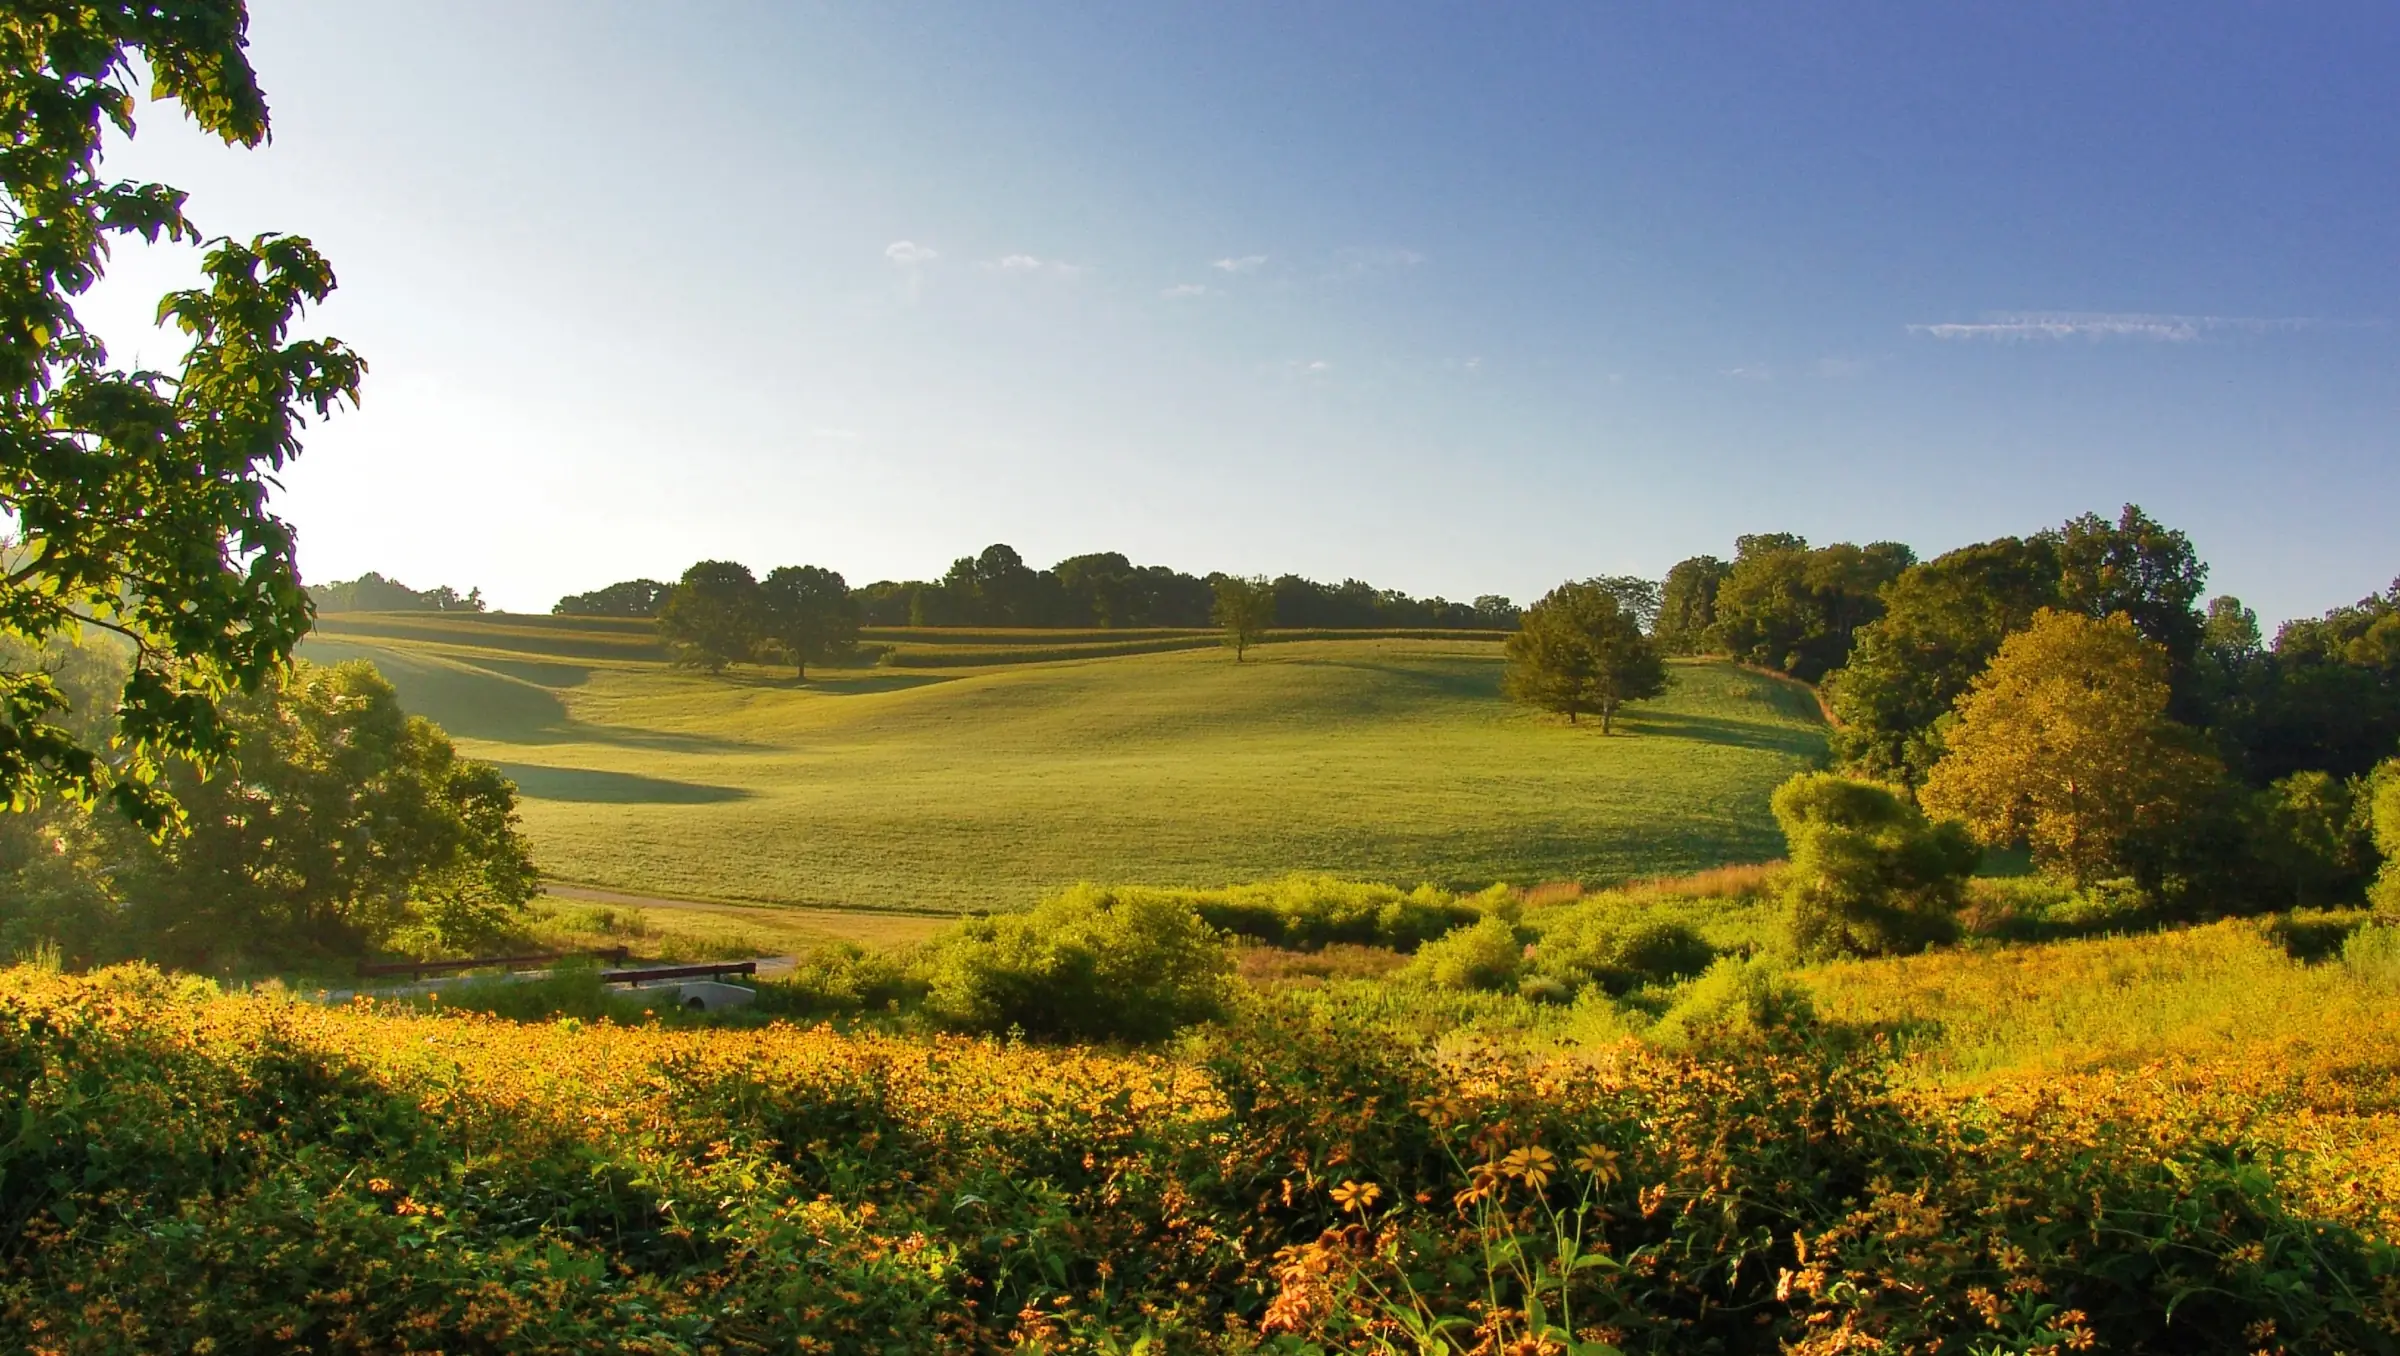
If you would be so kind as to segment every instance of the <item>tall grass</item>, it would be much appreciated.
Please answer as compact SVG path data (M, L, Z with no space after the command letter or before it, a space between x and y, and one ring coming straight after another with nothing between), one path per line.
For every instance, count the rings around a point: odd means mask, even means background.
M2310 964L2294 958L2261 920L2234 920L2176 931L2002 948L1955 949L1906 958L1833 963L1801 972L1825 1018L1885 1030L1906 1067L1937 1082L1970 1081L1995 1074L2139 1064L2164 1057L2207 1057L2262 1044L2339 1042L2349 1032L2388 1026L2400 973L2400 947L2380 928L2359 934L2341 961Z

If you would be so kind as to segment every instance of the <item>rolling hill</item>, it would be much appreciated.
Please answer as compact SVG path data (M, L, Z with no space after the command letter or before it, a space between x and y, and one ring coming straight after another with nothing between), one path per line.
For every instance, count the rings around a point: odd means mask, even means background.
M1311 870L1402 883L1621 879L1775 856L1781 849L1766 803L1777 782L1824 756L1824 727L1805 690L1721 664L1677 664L1671 695L1634 711L1613 738L1517 708L1499 697L1500 648L1489 635L1279 639L1241 665L1199 633L887 631L870 637L895 651L884 667L824 671L803 686L784 673L746 667L720 679L667 667L643 622L422 613L328 615L301 653L316 662L371 659L412 709L445 725L468 754L500 763L521 786L526 826L545 869L559 879L629 891L733 901L943 910L1014 907L1077 879L1204 885Z

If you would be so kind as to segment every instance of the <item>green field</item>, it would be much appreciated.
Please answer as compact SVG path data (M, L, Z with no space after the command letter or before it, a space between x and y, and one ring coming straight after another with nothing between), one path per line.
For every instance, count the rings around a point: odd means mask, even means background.
M1240 666L1205 636L1111 632L882 632L899 663L815 674L807 685L755 668L716 679L664 666L645 623L545 617L335 614L301 650L316 662L373 659L413 710L441 722L471 755L500 763L519 784L537 857L554 878L634 892L732 901L939 910L1016 907L1074 880L1206 885L1313 870L1404 884L1616 880L1774 857L1782 847L1766 808L1772 787L1825 753L1821 718L1805 690L1719 664L1678 664L1670 696L1632 711L1613 738L1520 709L1499 697L1500 647L1490 638L1282 639Z

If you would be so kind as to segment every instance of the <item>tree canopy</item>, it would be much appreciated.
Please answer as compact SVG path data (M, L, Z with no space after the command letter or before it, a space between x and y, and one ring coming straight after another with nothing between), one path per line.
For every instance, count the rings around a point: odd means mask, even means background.
M317 961L388 947L411 951L470 951L514 931L540 880L517 824L514 786L492 765L460 758L438 727L404 713L391 686L363 661L329 668L302 663L253 692L228 699L221 708L227 752L213 776L184 764L169 770L170 790L184 810L185 831L155 842L117 817L53 799L0 818L0 953L47 940L80 965L140 957L206 970ZM122 670L122 659L87 648L65 668L77 720L106 724L93 703Z
M1653 637L1667 654L1691 654L1701 652L1710 642L1710 632L1716 620L1715 606L1717 594L1731 566L1715 556L1705 555L1684 559L1671 567L1661 587L1660 610L1653 628Z
M2058 566L2052 540L2038 535L2030 539L2002 538L1953 551L1904 571L1881 591L1884 616L1858 630L1848 664L1828 677L1828 700L1843 726L1834 733L1836 749L1851 767L1869 776L1919 783L1941 753L1938 725L2009 635L2026 627L2038 610L2059 604Z
M161 782L173 762L227 751L221 703L274 681L309 623L310 607L295 567L293 530L267 506L274 474L300 452L302 424L355 401L366 364L338 341L291 338L293 322L334 290L334 272L305 238L278 234L205 240L202 285L168 295L158 309L190 342L175 373L120 368L78 316L75 302L100 280L115 241L203 241L179 191L164 184L103 180L100 159L106 134L134 135L137 77L224 143L254 147L268 136L268 110L245 54L246 8L237 0L190 0L172 5L9 5L0 23L0 185L12 218L0 255L0 511L22 535L0 569L0 631L36 646L91 628L119 635L133 652L106 745L80 741L56 719L64 698L40 669L0 671L0 794L22 808L47 790L78 799L106 798L154 830L176 815Z
M672 586L656 580L642 578L624 581L585 593L563 596L552 608L553 615L625 617L656 617Z
M661 607L657 618L661 636L669 643L677 663L719 674L732 664L753 658L763 634L764 618L757 581L747 566L729 561L701 561L686 570Z
M1881 615L1880 590L1915 561L1910 547L1884 541L1861 547L1846 542L1812 550L1799 535L1776 533L1738 537L1737 556L1715 591L1708 643L1741 661L1785 672L1812 684L1847 661L1855 631Z
M1220 576L1213 583L1216 601L1213 619L1223 628L1226 645L1235 650L1237 663L1242 661L1248 647L1257 642L1276 617L1277 599L1274 587L1263 577Z
M2142 839L2168 832L2208 798L2222 768L2194 731L2169 718L2169 655L2122 614L2102 620L2045 608L2023 630L2005 640L1990 665L1957 701L1957 719L1919 797L1928 814L1961 820L1986 844L2030 843L2038 862L2081 884L2139 872Z
M817 566L787 566L771 570L759 586L763 631L802 679L809 664L843 659L854 651L858 630L857 607L841 574Z
M1625 703L1662 695L1668 682L1663 659L1614 591L1600 580L1563 583L1524 611L1519 629L1506 643L1505 689L1515 699L1565 716L1574 724L1582 713L1601 716L1603 733L1612 732L1615 715Z
M306 586L315 610L321 613L359 611L450 611L483 612L487 607L477 587L462 595L446 584L427 590L414 589L371 570L354 580Z

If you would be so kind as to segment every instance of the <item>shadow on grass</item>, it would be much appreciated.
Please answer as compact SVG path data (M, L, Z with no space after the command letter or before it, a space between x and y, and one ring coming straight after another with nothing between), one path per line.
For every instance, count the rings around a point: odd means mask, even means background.
M431 720L456 737L529 745L591 743L666 752L723 753L750 751L762 747L748 741L574 721L555 689L576 686L588 680L591 670L585 666L532 660L481 659L473 661L428 658L375 647L311 637L303 656L323 663L366 658L393 686L405 710Z
M1627 732L1770 751L1804 759L1820 759L1828 755L1828 742L1823 731L1783 725L1661 711L1647 711L1628 706L1618 717L1617 726Z
M1492 699L1500 695L1501 668L1485 660L1416 659L1406 662L1386 662L1308 657L1287 659L1277 656L1275 662L1305 667L1348 670L1371 675L1390 686L1460 699Z
M876 669L825 668L814 671L803 681L786 672L764 671L731 671L713 676L712 680L729 686L753 689L801 691L831 696L855 696L902 690L956 681L956 675L898 672Z
M561 768L532 764L502 762L496 764L526 798L578 803L633 804L698 804L717 803L750 798L754 793L745 789L594 770Z
M550 689L563 689L583 686L588 682L592 671L588 666L547 661L486 657L473 661L473 667L490 670L523 682Z

